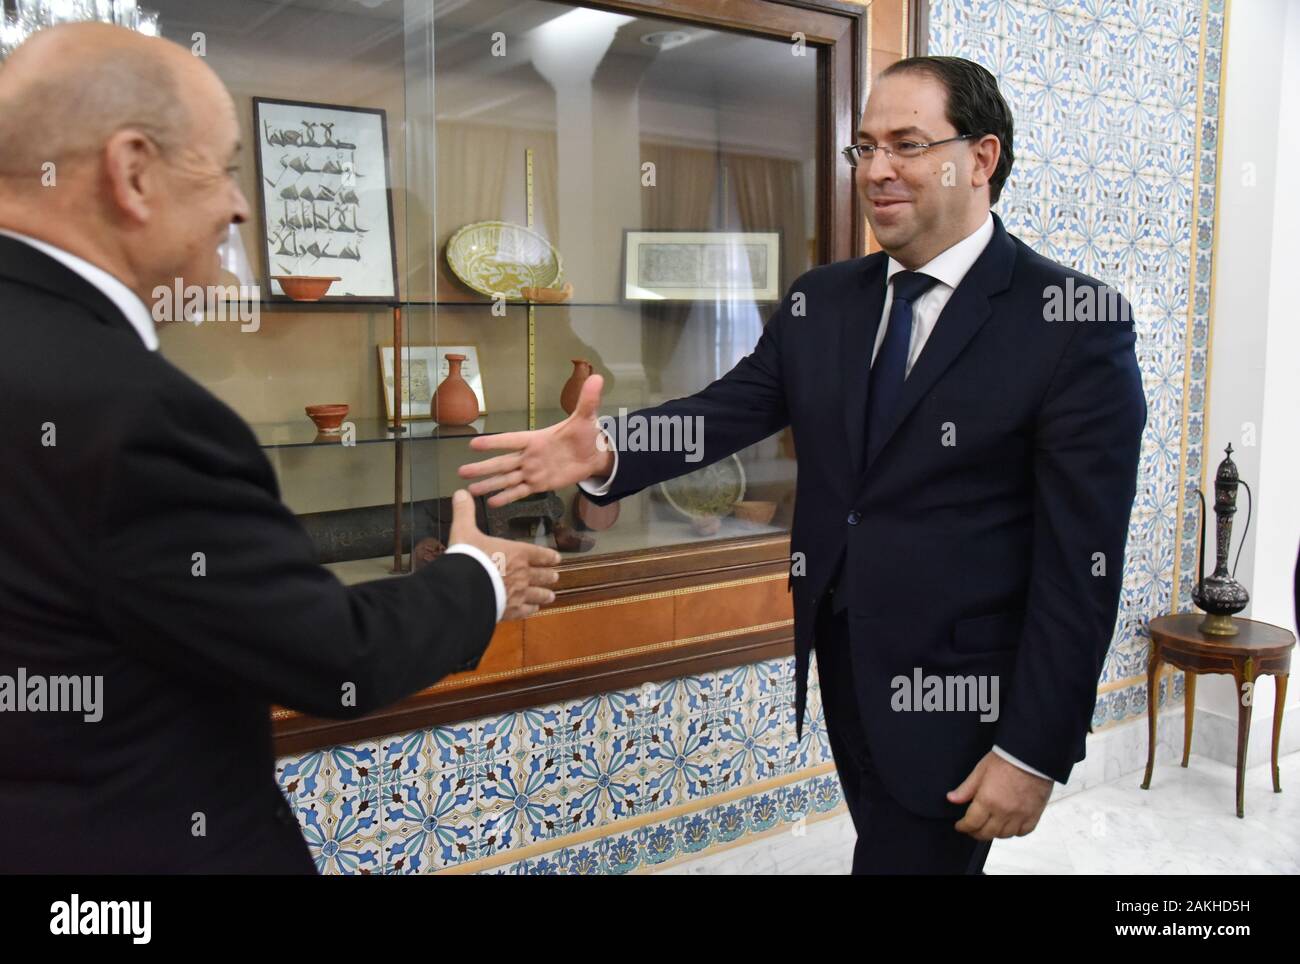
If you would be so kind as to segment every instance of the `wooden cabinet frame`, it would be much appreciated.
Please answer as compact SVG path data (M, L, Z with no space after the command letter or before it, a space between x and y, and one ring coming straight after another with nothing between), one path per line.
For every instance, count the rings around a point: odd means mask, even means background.
M320 720L281 709L273 713L277 753L288 753L471 719L792 654L793 625L788 588L789 537L770 535L576 559L563 564L555 605L527 620L501 624L476 671L450 676L433 687L361 720ZM817 146L819 170L815 203L818 262L844 260L866 252L865 222L848 166L838 162L838 148L852 142L863 99L870 51L873 73L905 53L907 32L915 17L906 0L878 0L868 5L828 0L643 0L584 4L622 13L635 13L790 41L802 33L805 44L819 49Z

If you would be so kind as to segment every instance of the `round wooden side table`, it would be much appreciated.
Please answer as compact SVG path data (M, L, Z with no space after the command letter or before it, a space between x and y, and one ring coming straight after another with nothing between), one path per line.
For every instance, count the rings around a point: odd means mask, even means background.
M1161 664L1167 663L1186 672L1183 768L1188 765L1194 716L1196 674L1206 673L1230 674L1235 678L1238 697L1238 728L1236 774L1236 814L1244 818L1244 774L1255 682L1261 675L1274 675L1276 691L1272 746L1272 771L1274 791L1281 792L1278 765L1278 750L1292 648L1297 640L1287 629L1248 619L1233 618L1240 631L1236 636L1214 636L1202 633L1198 627L1205 617L1199 612L1156 617L1150 621L1151 648L1148 676L1149 753L1142 790L1150 786L1156 751L1156 725L1158 706L1158 680Z

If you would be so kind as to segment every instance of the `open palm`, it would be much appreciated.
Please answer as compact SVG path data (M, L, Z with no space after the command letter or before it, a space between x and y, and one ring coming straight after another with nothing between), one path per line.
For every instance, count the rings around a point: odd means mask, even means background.
M501 507L531 494L559 489L594 476L607 476L611 470L613 454L601 445L601 434L597 419L603 382L602 376L593 374L584 382L574 411L567 419L542 429L474 437L469 446L476 451L504 451L508 453L458 467L460 478L475 480L467 487L476 497L494 493L487 501L491 507Z

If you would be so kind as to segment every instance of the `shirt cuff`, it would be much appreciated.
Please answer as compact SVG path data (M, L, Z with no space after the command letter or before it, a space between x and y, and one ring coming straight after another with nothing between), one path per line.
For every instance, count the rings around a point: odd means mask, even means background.
M1001 757L1019 768L1043 779L1055 782L1051 777L1029 766L1011 755L995 744L991 749Z
M466 543L456 543L446 549L446 554L458 553L468 555L477 560L487 571L492 583L496 602L496 621L499 622L504 614L506 602L506 591L503 579L500 573L489 557L481 550L474 546Z
M611 437L606 429L602 426L600 430L605 439L608 449L613 452L614 463L609 475L603 483L599 484L595 482L596 476L578 482L579 487L588 494L597 497L606 495L611 488L618 469L618 452Z

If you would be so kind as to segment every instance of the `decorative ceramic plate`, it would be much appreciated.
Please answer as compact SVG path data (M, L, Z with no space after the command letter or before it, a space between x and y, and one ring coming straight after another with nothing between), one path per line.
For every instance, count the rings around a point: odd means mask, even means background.
M660 484L660 488L670 504L683 515L692 518L728 515L736 502L743 500L746 487L745 473L738 457L734 455L681 477Z
M446 258L449 266L456 276L473 290L490 297L501 295L513 300L523 300L522 287L554 287L562 275L561 259L558 252L545 237L521 225L500 221L486 221L468 224L456 231L446 244Z

